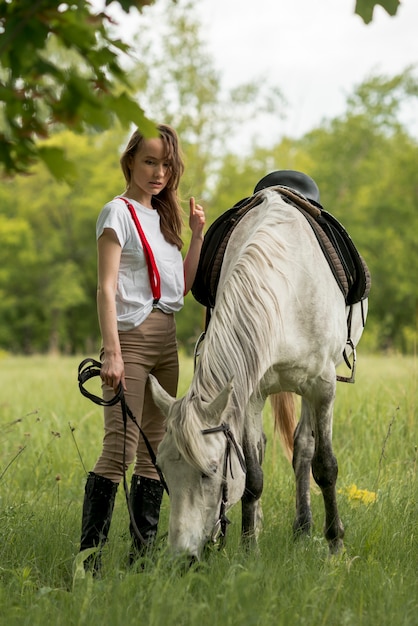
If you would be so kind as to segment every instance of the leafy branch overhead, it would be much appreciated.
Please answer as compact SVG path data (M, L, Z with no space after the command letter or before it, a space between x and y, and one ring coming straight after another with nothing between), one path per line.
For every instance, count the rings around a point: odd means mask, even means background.
M129 46L108 34L108 28L112 21L106 12L94 14L88 0L71 0L64 5L60 0L20 0L16 2L1 0L0 21L0 108L0 161L6 174L25 172L34 161L41 158L56 177L68 177L71 165L67 163L62 149L44 143L41 149L37 140L48 138L52 127L66 127L80 133L88 129L100 131L109 128L115 117L124 125L134 122L146 133L153 134L154 127L138 104L130 95L130 88L124 71L120 64L120 52L129 53ZM144 0L120 0L119 4L127 12L133 7L140 9L151 2Z
M152 135L156 128L133 97L126 74L120 63L121 53L130 54L130 46L109 34L112 18L105 10L95 14L89 0L69 0L65 4L58 0L0 0L0 163L2 171L9 175L27 171L34 162L42 160L56 178L71 178L73 166L66 158L63 149L46 141L53 129L68 128L77 132L106 130L116 118L124 127L134 122L145 134ZM381 4L389 14L395 15L400 0L357 0L356 11L366 23L371 21L375 4ZM155 0L115 0L127 14L132 8L140 10L146 5L153 4ZM114 0L105 0L106 8Z

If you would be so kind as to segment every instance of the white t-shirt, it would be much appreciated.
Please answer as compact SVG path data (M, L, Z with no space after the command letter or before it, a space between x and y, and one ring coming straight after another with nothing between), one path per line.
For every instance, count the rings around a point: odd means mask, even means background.
M153 298L146 259L137 229L128 208L123 200L115 198L104 206L97 220L96 229L96 238L99 239L105 228L113 229L122 247L116 294L116 303L118 330L129 330L141 324L151 312L153 307ZM182 309L184 296L184 272L182 255L178 248L164 239L160 229L160 217L156 210L150 209L133 200L129 200L134 208L146 238L152 250L161 279L161 297L157 305L164 313L174 313Z

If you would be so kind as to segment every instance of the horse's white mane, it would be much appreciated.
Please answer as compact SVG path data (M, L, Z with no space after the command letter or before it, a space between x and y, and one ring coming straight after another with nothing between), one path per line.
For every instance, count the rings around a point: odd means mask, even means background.
M294 219L294 212L278 193L264 190L264 202L251 211L258 211L260 216L242 248L218 288L217 301L206 336L201 356L191 387L192 394L210 402L232 377L234 382L234 399L239 412L243 411L251 394L257 391L258 384L267 367L271 362L272 337L277 334L281 323L279 301L278 285L270 283L267 276L273 266L277 275L280 271L280 260L286 258L286 250L293 244L282 237L278 228L279 224ZM288 275L282 274L282 285L288 283ZM276 211L279 206L287 211Z
M237 422L244 414L246 405L251 395L258 392L258 385L271 360L272 338L278 333L281 325L278 290L276 285L264 279L274 265L276 274L280 271L280 261L294 243L287 241L280 233L279 224L294 222L295 209L291 208L276 191L264 190L264 201L250 211L259 211L259 216L235 259L228 259L229 268L221 280L218 288L216 305L213 312L190 389L181 402L181 417L170 421L170 427L180 453L191 463L203 471L209 461L205 459L205 443L202 437L196 436L197 432L211 424L203 421L202 403L211 403L229 381L233 381L233 397L229 407L227 419L236 432L241 431L243 424ZM282 286L288 284L288 277L283 275ZM245 229L243 221L240 226Z

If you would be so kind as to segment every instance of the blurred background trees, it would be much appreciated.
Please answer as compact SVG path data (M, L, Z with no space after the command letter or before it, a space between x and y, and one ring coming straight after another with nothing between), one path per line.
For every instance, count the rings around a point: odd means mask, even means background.
M315 128L301 138L283 137L273 146L255 144L241 151L243 122L285 113L284 94L261 79L226 92L202 41L201 28L193 13L193 3L166 3L163 38L147 37L145 32L135 41L136 60L129 65L119 94L124 93L123 103L140 101L150 119L171 123L179 132L187 166L181 189L186 213L188 197L192 194L206 206L208 225L221 213L251 192L259 179L273 169L300 169L311 175L320 187L322 205L343 223L370 267L372 278L369 319L362 344L373 350L392 349L407 353L415 350L418 313L418 178L418 142L401 123L401 107L417 98L418 80L413 67L396 76L371 75L348 98L344 114ZM35 140L35 150L43 149L46 156L25 164L28 173L3 180L0 190L0 349L27 354L37 352L92 353L98 349L99 335L96 312L96 261L95 222L102 205L124 188L118 157L131 131L126 116L113 114L105 124L81 124L82 130L57 124L40 146ZM189 294L177 321L179 341L185 350L191 350L204 322L204 310ZM68 163L69 171L57 178L50 160L56 158L61 167ZM55 41L57 59L62 52L62 45Z

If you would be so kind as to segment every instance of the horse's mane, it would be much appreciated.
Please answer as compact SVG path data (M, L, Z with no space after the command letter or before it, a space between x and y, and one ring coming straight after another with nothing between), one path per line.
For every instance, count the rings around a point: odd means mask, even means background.
M219 284L216 303L207 332L201 355L191 388L193 394L209 402L233 376L234 398L238 411L242 413L251 394L257 392L258 384L267 367L271 364L272 337L278 332L278 327L281 323L277 284L272 284L265 278L274 264L276 275L280 272L279 260L285 258L290 243L280 236L278 228L279 224L294 219L294 212L278 193L265 190L265 200L256 209L263 215L252 232L248 234L247 240L231 268ZM277 212L276 207L288 207L290 212ZM288 284L288 276L282 273L283 284Z
M264 190L264 201L252 211L261 212L262 218L257 220L240 251L239 256L231 261L229 268L219 283L216 304L210 321L194 376L188 393L182 401L181 418L171 422L170 427L180 453L191 463L203 471L209 461L205 461L205 441L195 433L212 424L205 421L202 403L209 403L214 400L227 383L232 380L233 388L232 398L229 404L227 419L237 434L241 433L243 425L241 417L244 413L250 396L259 391L259 383L267 368L271 365L272 339L280 331L281 321L277 284L271 284L263 278L268 275L274 264L276 276L280 271L280 259L286 258L286 253L291 245L280 233L279 224L293 222L295 213L276 191ZM282 273L281 289L288 284L288 277ZM290 211L277 211L278 207L286 208ZM245 228L245 218L238 227Z

